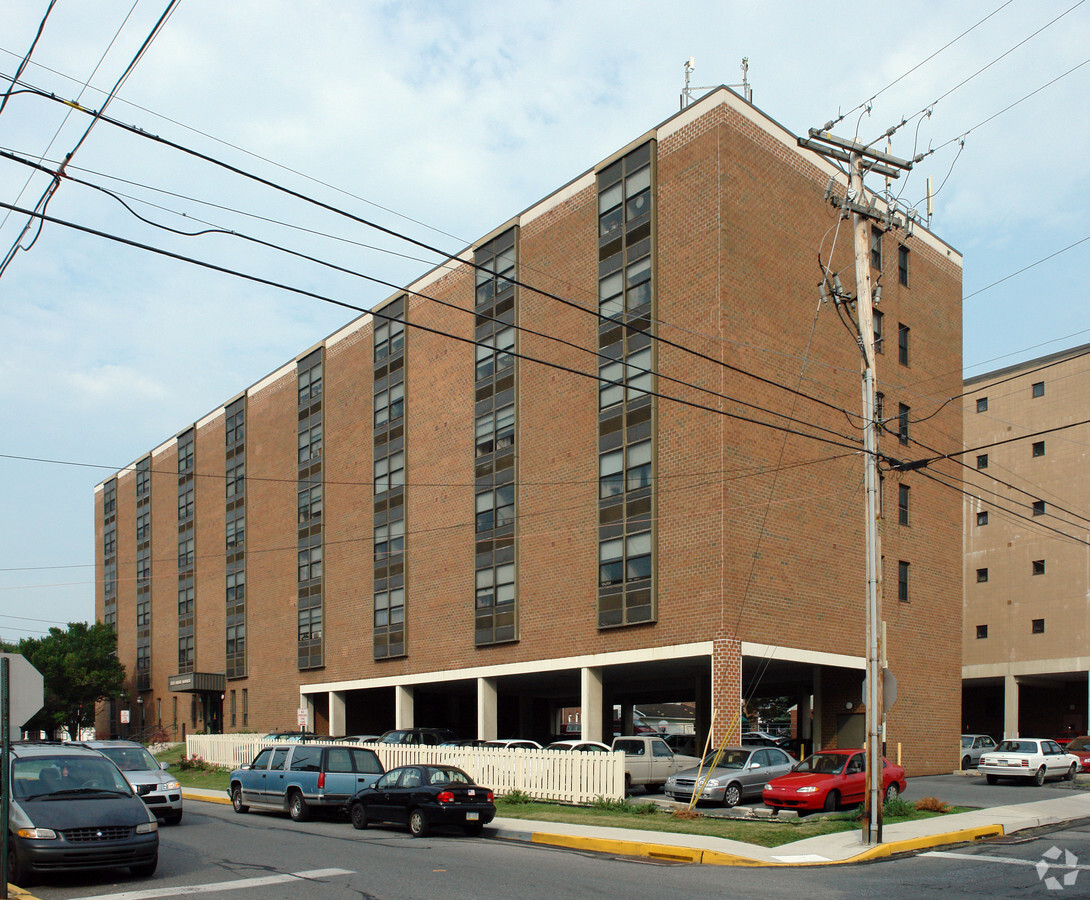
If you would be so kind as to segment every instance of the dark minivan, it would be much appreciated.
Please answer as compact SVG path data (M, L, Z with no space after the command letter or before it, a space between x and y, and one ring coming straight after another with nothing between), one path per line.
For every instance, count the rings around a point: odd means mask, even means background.
M20 742L11 744L8 880L24 887L33 883L39 874L119 867L128 867L136 877L150 877L157 867L159 838L156 817L136 793L114 763L97 751L77 746L50 743Z

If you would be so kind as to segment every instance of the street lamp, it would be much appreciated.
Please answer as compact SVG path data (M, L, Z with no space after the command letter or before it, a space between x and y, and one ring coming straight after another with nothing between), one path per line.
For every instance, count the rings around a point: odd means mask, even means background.
M142 741L143 736L143 725L144 721L143 712L143 696L137 696L138 712L139 733Z

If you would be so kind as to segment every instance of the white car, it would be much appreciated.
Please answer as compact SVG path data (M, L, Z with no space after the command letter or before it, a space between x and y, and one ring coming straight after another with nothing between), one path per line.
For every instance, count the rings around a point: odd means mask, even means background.
M516 749L541 749L541 745L537 742L529 739L497 739L485 741L481 746L485 748Z
M1079 769L1079 758L1067 753L1052 739L1018 738L1001 741L995 749L982 755L978 764L978 772L985 774L989 784L995 784L999 778L1019 778L1031 780L1040 787L1047 778L1060 777L1072 782Z
M612 753L614 749L604 743L587 740L570 739L566 740L557 741L547 745L544 749L549 750L571 751L584 752L601 752Z

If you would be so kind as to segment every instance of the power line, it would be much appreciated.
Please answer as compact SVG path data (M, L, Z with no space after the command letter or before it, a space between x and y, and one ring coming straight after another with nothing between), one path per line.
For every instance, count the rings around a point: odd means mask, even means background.
M388 321L395 321L418 330L474 346L487 346L480 342L421 324L408 319L400 319L378 310L369 310L341 300L229 268L88 227L33 211L21 209L0 201L0 206L85 233L138 249L143 250L266 286L318 300ZM845 449L857 449L852 445L741 415L678 397L663 394L655 390L639 388L640 393L681 404L692 408L714 413L742 422L771 428ZM509 349L505 354L517 359L521 359L604 384L626 387L624 380L609 379L599 374L590 373ZM638 367L631 367L642 372L653 374ZM824 400L821 405L832 406ZM853 439L841 436L844 441Z
M21 61L11 82L0 101L0 114L2 114L16 82L20 78L32 55L43 32L47 21L57 1L58 0L50 0L49 5L42 18L30 47L26 54Z
M161 144L289 196L330 212L439 256L444 261L456 260L475 271L489 271L473 261L460 258L432 245L320 200L316 199L193 149L159 136L150 134L134 126L84 108L75 101L66 101L30 85L24 85L38 95L54 102L65 103L88 115L94 115L114 126L145 139ZM629 332L646 335L649 339L725 369L733 371L779 390L783 390L844 414L845 410L819 398L789 389L781 383L757 375L663 337L646 331L629 321L623 321L623 325ZM596 308L589 308L579 303L515 278L509 278L510 283L538 295L570 307L596 318L600 323L617 321Z

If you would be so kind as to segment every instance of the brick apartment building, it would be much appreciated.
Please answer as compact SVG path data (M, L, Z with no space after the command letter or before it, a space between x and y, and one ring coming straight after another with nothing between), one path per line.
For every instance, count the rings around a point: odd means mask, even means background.
M1087 554L1090 537L1090 481L1086 473L1086 447L1090 439L1086 399L1090 391L1090 345L1084 345L974 377L965 382L964 429L966 476L963 641L963 725L967 730L1001 736L1071 736L1087 734L1090 661Z
M794 696L804 710L799 731L808 748L861 741L865 595L859 351L832 307L819 304L817 253L830 254L838 218L823 197L833 169L763 113L723 87L681 111L179 433L96 488L97 616L114 624L132 685L130 697L104 711L100 728L114 731L122 708L168 730L262 731L294 725L301 705L318 733L372 733L412 724L449 726L464 735L548 737L559 730L558 710L578 706L585 737L609 739L614 705L629 719L636 703L695 702L697 737L736 738L742 696ZM887 483L899 502L883 533L889 666L900 682L886 737L914 772L947 770L955 763L961 684L959 495L907 471ZM911 406L961 393L961 258L933 234L874 233L871 262L884 288L877 327L899 337L883 344L877 370L889 423L883 447L916 438L961 447L961 413L949 406L917 425ZM832 261L851 288L851 251L844 227Z

